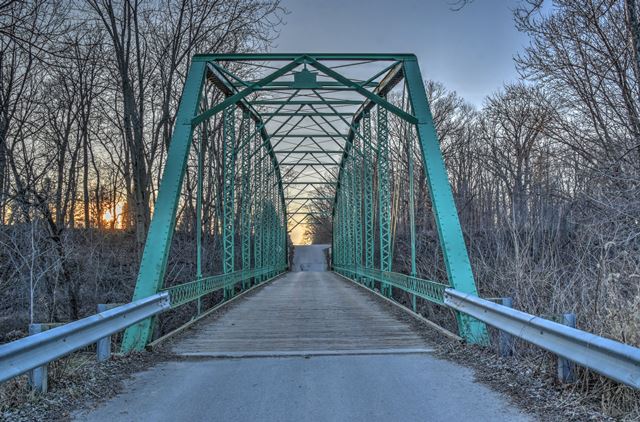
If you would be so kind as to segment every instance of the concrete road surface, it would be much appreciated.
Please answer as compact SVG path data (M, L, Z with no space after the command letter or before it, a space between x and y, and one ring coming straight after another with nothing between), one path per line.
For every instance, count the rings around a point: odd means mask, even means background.
M507 402L505 398L483 385L474 382L471 370L432 357L426 354L385 355L359 355L271 358L217 359L198 361L181 361L162 363L128 381L124 392L93 412L78 416L78 421L283 421L360 421L364 422L387 421L507 421L514 422L531 420Z
M177 359L158 364L126 381L124 391L93 410L75 414L75 419L81 421L309 421L526 421L533 420L507 401L506 397L475 381L471 369L432 357L429 345L412 327L391 312L369 293L354 284L328 272L298 272L289 274L262 287L246 298L241 298L220 318L202 321L183 333L170 350Z
M330 247L330 245L324 244L316 244L314 245L302 245L294 246L294 252L292 266L292 271L325 271L328 269L328 265L326 252Z

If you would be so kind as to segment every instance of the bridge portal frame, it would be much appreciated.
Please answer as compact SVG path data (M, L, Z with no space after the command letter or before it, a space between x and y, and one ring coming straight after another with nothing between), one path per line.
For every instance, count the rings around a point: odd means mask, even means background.
M161 289L166 271L167 259L174 230L179 199L195 128L215 115L239 108L254 121L262 142L260 150L252 151L263 158L258 162L271 166L269 174L262 174L259 201L270 201L270 206L254 217L254 272L247 270L251 249L245 242L251 237L251 227L242 229L242 271L261 277L275 275L286 267L287 238L286 233L287 211L281 166L286 165L278 160L272 138L266 131L266 125L275 115L290 118L300 115L313 119L321 118L333 128L326 119L328 115L337 116L349 125L348 135L327 132L317 135L333 139L337 137L346 139L339 166L332 209L334 232L332 263L336 268L353 266L352 278L356 278L363 261L370 266L374 247L372 243L373 206L369 183L373 175L367 170L361 175L355 163L370 163L373 149L368 119L370 111L376 106L378 113L378 124L385 130L387 113L392 113L410 124L416 133L449 282L458 291L478 295L453 196L416 56L412 54L203 54L193 56L177 113L175 125L133 296L134 300L153 295ZM308 87L297 85L296 81L279 80L301 66L309 67L333 81L318 83L318 89L344 90L359 93L364 99L349 123L335 107L342 104L339 100L326 100L320 96L318 102L294 101L290 103L313 108L311 112L280 112L287 101L272 101L273 105L281 105L277 112L260 114L247 97L258 91L292 90L294 94ZM385 191L379 198L380 276L382 291L391 296L391 285L384 282L392 267L392 244L390 224L388 169L383 162L382 174L378 174L379 188ZM355 81L327 66L322 61L384 61L391 64L366 81ZM287 63L258 80L245 81L224 68L223 61L266 61ZM229 221L233 214L234 203L225 203L223 230L224 274L235 274L233 242L236 236L233 226ZM123 351L138 350L147 345L152 333L152 320L146 320L129 328L124 335ZM460 335L469 342L486 343L488 339L485 324L459 313L457 317ZM198 108L205 82L212 83L224 92L225 99L201 112ZM386 95L403 79L412 112L406 111L387 100ZM225 168L235 168L238 149L225 143ZM225 199L233 198L234 171L225 173ZM362 207L365 213L365 226L352 227L354 215L362 217ZM325 167L330 163L300 163L306 168ZM242 198L242 222L248 218L250 212ZM376 151L379 160L385 161L386 146ZM314 105L323 105L331 108L331 113L319 112ZM232 294L233 285L225 286L225 298ZM241 169L250 169L242 152ZM275 133L273 139L281 138L297 135ZM257 267L266 263L271 267L264 273ZM353 149L355 137L359 139L360 151ZM357 247L350 251L349 239L356 242ZM275 255L266 249L269 245L278 249ZM225 133L235 133L228 122ZM244 185L246 177L243 173L243 192L250 192ZM243 144L252 137L243 133ZM353 100L344 100L343 105L353 104ZM198 263L198 278L203 277ZM241 274L240 281L246 286L246 281ZM310 154L303 153L299 162Z

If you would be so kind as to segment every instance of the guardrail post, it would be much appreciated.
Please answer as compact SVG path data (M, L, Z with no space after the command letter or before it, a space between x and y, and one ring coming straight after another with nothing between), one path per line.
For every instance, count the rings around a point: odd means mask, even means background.
M48 389L48 365L46 364L29 371L29 378L28 376L29 384L32 389L42 393L46 393ZM29 335L32 335L40 333L43 331L43 324L35 323L29 325Z
M513 355L514 340L512 335L502 330L499 330L498 347L499 345L499 357L509 357ZM506 307L512 308L513 302L511 297L505 297L500 299L500 304Z
M111 355L111 336L107 336L98 340L96 349L97 351L97 361L101 362L105 361L109 359ZM97 304L97 312L100 313L105 311L111 308L108 304Z
M558 374L558 378L561 382L566 383L571 383L575 382L576 378L575 369L575 363L569 360L562 357L558 357L557 370ZM573 328L577 327L576 326L576 315L573 313L566 313L562 315L562 323Z

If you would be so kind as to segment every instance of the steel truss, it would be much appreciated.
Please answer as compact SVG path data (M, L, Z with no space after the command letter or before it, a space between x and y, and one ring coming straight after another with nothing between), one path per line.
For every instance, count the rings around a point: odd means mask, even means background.
M308 224L333 224L332 263L334 270L371 288L377 288L389 298L402 285L394 272L394 212L392 146L391 119L399 119L406 128L403 132L409 177L409 213L411 229L411 269L404 269L413 280L417 278L415 219L414 186L414 149L424 170L450 285L461 292L477 294L469 260L416 56L402 54L207 54L194 56L186 80L134 292L134 300L153 295L164 287L168 256L195 129L199 129L197 142L196 237L197 263L193 281L185 284L182 304L197 300L200 313L200 299L213 291L210 285L215 274L203 274L203 265L208 257L203 255L203 226L209 227L206 236L219 238L221 253L217 267L224 278L223 299L231 298L239 289L245 289L285 271L288 265L288 232ZM216 189L217 211L205 221L203 216L204 168L221 165L220 187ZM142 349L152 337L152 320L145 320L126 330L122 350ZM459 334L470 342L487 343L485 324L458 313ZM215 163L209 144L214 120L222 132L220 164ZM389 95L396 86L404 86L409 104L398 106ZM316 211L319 203L332 208L331 215ZM239 77L232 69L241 69L249 78Z

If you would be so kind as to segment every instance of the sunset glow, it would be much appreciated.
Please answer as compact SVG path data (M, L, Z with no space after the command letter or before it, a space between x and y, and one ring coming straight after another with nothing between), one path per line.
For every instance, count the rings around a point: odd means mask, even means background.
M295 245L303 245L309 243L305 241L305 237L304 234L307 227L307 225L303 223L302 223L292 230L290 233L291 242Z
M117 203L115 208L107 209L103 214L102 219L104 223L113 228L122 228L122 221L124 205L123 203Z

